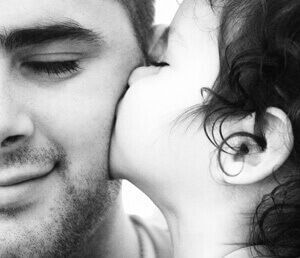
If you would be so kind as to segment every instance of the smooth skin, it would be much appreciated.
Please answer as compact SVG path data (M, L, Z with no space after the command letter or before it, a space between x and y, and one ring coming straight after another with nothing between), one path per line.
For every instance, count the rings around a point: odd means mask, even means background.
M157 205L162 211L166 218L172 235L175 257L210 257L220 258L242 249L248 240L251 217L262 196L275 187L276 183L267 177L286 160L293 144L291 125L285 113L276 108L270 107L267 111L267 118L270 126L266 132L268 147L263 153L254 147L242 162L233 155L222 155L222 163L227 171L236 176L227 176L221 170L217 161L217 149L208 139L202 126L203 118L202 114L192 117L180 116L195 105L203 103L205 96L201 96L200 91L202 87L212 88L219 72L218 28L222 9L221 5L213 10L207 0L186 0L181 5L170 27L168 43L158 40L158 45L154 50L154 56L160 56L160 60L169 63L164 67L150 67L138 68L130 78L130 87L118 110L118 118L112 146L111 164L115 178L126 178L143 190ZM234 119L224 124L223 129L224 137L241 130L253 133L255 113L243 119ZM239 139L232 144L239 146L245 139ZM165 50L159 55L156 51Z

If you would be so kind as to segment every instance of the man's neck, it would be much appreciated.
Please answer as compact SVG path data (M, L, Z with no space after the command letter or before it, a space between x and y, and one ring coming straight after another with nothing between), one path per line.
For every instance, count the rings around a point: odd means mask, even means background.
M130 218L124 211L121 200L121 196L120 195L115 204L110 209L105 217L105 219L100 222L97 228L92 236L89 240L85 249L84 254L79 257L102 258L123 258L125 257L140 258L139 249L139 245L138 240L134 226L131 221Z

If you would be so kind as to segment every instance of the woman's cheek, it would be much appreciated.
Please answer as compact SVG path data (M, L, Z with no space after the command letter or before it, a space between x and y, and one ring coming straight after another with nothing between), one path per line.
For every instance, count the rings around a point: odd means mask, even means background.
M169 129L169 120L166 127L165 124L165 111L167 110L166 106L168 99L163 90L164 86L158 84L157 78L153 77L148 77L133 83L122 100L118 108L116 125L114 134L113 135L111 151L111 162L115 177L129 179L138 178L137 173L143 173L147 174L146 170L150 167L151 152L149 153L155 141L161 133L164 127Z
M146 169L161 169L154 166L153 161L160 162L159 157L154 152L155 148L158 155L163 148L161 147L163 143L165 152L160 157L166 157L166 153L168 153L166 143L162 141L168 138L174 126L174 122L187 110L194 105L199 103L201 99L200 90L194 91L189 88L193 85L187 83L187 79L182 76L183 73L174 70L170 67L166 67L156 74L142 78L133 82L119 105L117 115L117 120L112 143L112 152L111 156L113 166L117 167L118 177L129 177L131 172L133 177L138 173L145 172Z

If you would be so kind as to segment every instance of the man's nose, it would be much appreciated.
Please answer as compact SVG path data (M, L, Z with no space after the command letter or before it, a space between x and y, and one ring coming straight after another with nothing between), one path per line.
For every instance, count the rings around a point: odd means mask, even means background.
M33 134L34 128L33 123L29 115L26 111L25 106L21 104L22 100L14 98L9 94L5 93L2 87L0 87L0 153L3 152L11 151L19 147Z

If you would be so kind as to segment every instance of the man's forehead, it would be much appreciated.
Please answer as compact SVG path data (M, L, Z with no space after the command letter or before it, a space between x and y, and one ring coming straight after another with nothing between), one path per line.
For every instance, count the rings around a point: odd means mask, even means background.
M117 16L122 9L117 1L111 0L53 0L49 1L45 0L27 0L23 1L13 0L0 0L0 29L14 29L20 27L30 27L45 21L48 22L52 20L56 21L57 20L61 21L69 18L76 21L84 26L95 27L95 26L108 24L113 21L114 16Z
M25 0L20 2L19 0L0 0L0 36L10 35L12 31L35 28L50 24L60 24L66 21L72 21L80 25L80 27L96 33L107 40L107 45L114 47L126 46L129 48L136 47L136 41L129 17L125 9L119 1L111 0L50 0Z

